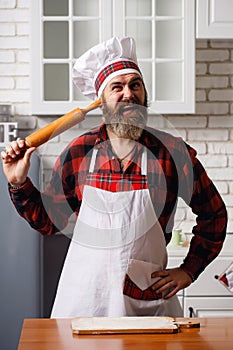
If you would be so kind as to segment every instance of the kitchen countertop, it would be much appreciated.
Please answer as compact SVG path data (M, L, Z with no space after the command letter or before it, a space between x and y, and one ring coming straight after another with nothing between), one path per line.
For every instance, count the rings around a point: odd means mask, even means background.
M220 256L228 257L232 257L232 261L233 259L233 235L232 233L228 233L226 236L222 250L219 255ZM172 257L174 257L179 256L177 257L183 256L181 257L186 256L186 255L188 251L189 247L183 247L182 244L180 245L181 246L168 244L167 248L168 250L168 255ZM192 236L191 234L190 234L187 235L189 241L190 240Z
M71 328L71 319L25 319L20 339L18 350L71 350L75 349L84 350L139 350L143 349L150 350L154 349L159 350L171 349L194 350L200 349L209 350L233 350L233 318L199 318L200 324L200 328L181 329L181 331L175 334L129 334L107 335L73 335Z

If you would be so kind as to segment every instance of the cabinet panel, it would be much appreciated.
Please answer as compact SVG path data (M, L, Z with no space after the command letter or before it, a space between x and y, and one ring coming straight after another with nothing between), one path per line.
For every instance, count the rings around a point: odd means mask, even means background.
M214 276L219 275L231 264L231 259L226 257L219 257L210 264L206 269L193 284L186 288L185 293L188 296L207 296L205 295L212 296L233 296L233 294L218 281Z
M232 17L233 9L233 0L197 0L197 5L196 10L197 8L196 19L197 20L196 27L196 34L197 38L233 38L233 15Z
M183 12L183 1L181 0L171 0L173 1L167 0L156 0L156 12L158 16L181 16Z
M74 0L73 3L73 12L74 16L95 16L99 15L99 2L95 0L87 0L83 1L77 0L76 1Z
M206 297L184 297L184 317L191 317L189 316L196 317L233 317L233 297L216 297L212 298Z
M43 33L44 35L44 44L43 57L46 58L68 58L69 54L69 41L68 22L66 21L44 21Z
M138 2L137 1L137 6L135 6L135 0L125 0L125 12L126 16L150 16L150 15L152 11L152 4L151 0L146 0Z
M68 64L45 64L44 67L44 100L47 101L52 101L69 100L68 90L69 86L69 68Z
M46 16L67 16L69 12L69 0L64 0L60 1L54 0L43 0L43 15Z
M137 46L137 56L141 58L142 59L147 59L151 57L152 55L152 44L151 46L152 38L152 25L151 21L140 19L140 21L136 19L130 19L125 21L125 34L123 35L135 37L133 38L135 39ZM143 28L143 31L140 29Z
M156 64L155 92L155 97L158 102L162 102L165 100L173 101L177 101L182 100L182 92L183 94L182 86L176 83L178 79L183 79L183 64L180 62L163 62Z
M159 59L169 58L172 59L183 59L183 49L182 51L183 44L182 35L181 37L183 23L182 20L164 20L156 22L156 38L157 36L156 45L156 57Z
M99 42L99 20L97 19L92 19L94 20L86 21L74 21L73 24L73 44L72 42L73 50L73 56L75 59L79 57L80 56L91 47L95 45ZM83 40L83 33L88 33L89 37L89 41Z

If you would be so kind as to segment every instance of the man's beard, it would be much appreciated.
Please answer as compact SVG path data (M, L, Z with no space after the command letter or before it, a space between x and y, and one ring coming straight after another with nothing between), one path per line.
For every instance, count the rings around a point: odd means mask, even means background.
M132 103L119 102L113 111L107 104L104 104L103 113L104 120L107 126L107 129L113 132L117 137L121 138L125 138L134 140L138 140L142 133L147 121L147 108L143 106ZM124 115L123 113L128 107L135 109L128 115Z

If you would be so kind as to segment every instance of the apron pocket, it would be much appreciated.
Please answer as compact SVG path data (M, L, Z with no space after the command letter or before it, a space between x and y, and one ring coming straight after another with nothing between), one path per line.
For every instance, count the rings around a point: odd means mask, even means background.
M130 259L126 276L125 277L123 290L123 294L135 299L144 300L155 300L163 298L161 292L159 294L150 287L157 280L151 278L152 272L160 270L162 268L159 265L143 261L132 259Z

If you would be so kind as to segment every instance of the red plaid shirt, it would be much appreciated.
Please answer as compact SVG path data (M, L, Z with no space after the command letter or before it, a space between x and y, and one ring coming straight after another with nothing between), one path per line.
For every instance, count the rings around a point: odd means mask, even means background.
M168 244L170 240L178 197L182 198L191 208L193 213L197 215L196 224L193 228L193 235L188 253L181 267L195 279L220 252L226 233L227 215L225 206L219 194L214 185L207 175L203 167L196 157L195 150L178 138L161 131L147 128L142 134L137 146L133 160L129 162L124 175L135 174L140 174L141 155L143 146L147 147L147 161L149 189L154 208ZM32 227L44 235L50 235L62 230L67 225L68 219L74 211L77 217L82 200L82 194L83 188L89 168L93 147L97 147L99 150L95 165L95 171L100 173L101 181L105 182L105 173L121 173L120 165L110 146L104 123L100 128L95 129L72 141L68 147L62 152L55 165L51 180L44 193L39 192L28 179L20 189L10 189L11 198L19 214L27 220ZM150 299L153 292L149 293L146 298ZM108 186L106 181L106 190Z

